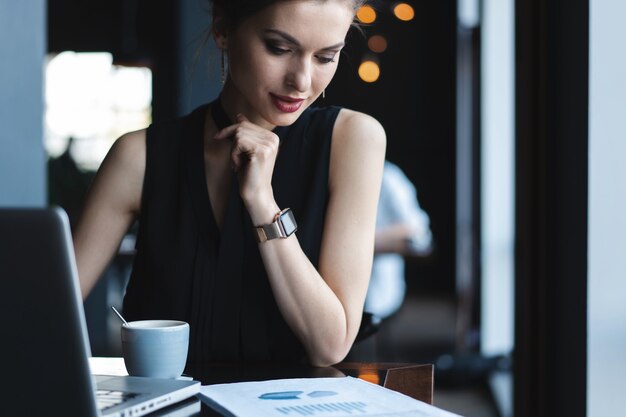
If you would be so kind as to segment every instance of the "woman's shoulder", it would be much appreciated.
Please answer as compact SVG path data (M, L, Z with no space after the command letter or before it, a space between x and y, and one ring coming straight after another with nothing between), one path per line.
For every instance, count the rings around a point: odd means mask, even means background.
M372 200L377 200L378 192L386 150L386 137L384 129L380 122L366 113L344 108L339 113L333 130L329 184L329 188L334 195L350 196L345 199L341 198L345 205L351 200L358 201L363 197L354 195L355 190L364 191Z
M382 165L386 149L386 136L383 126L374 117L358 111L343 108L339 113L333 130L332 139L331 178L351 177L352 174L346 174L346 172L358 172L357 176L363 174L364 171L369 171L374 166ZM335 182L331 179L331 183Z
M105 163L115 166L115 168L123 171L129 175L136 176L143 176L143 172L145 168L146 129L142 129L122 134L114 143L108 153Z
M134 159L145 153L145 144L147 127L139 130L128 132L119 137L114 143L109 153L118 158L130 158Z
M333 137L342 138L341 142L346 142L361 146L365 143L369 145L381 146L384 147L386 143L386 135L382 124L375 118L365 113L347 108L341 108L337 116L333 133Z
M343 107L341 107L338 117L338 123L350 123L358 125L364 124L368 127L374 127L382 129L382 126L378 120L372 116L366 113L351 109Z

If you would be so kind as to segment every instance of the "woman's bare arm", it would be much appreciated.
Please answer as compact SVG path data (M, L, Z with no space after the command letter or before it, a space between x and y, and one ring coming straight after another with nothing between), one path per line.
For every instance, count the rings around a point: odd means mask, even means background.
M385 132L376 120L363 114L342 109L334 129L331 157L329 186L330 194L321 248L319 270L315 269L301 249L296 236L264 242L259 245L261 253L277 303L286 321L305 346L311 363L322 367L339 362L345 357L353 343L359 328L370 275L374 244L376 210L384 161L385 145ZM249 208L254 222L257 215L253 208ZM267 223L267 213L263 214Z
M73 237L82 296L84 300L96 284L100 276L119 248L119 244L139 211L145 168L145 130L125 134L116 141L100 167L88 194L81 216Z

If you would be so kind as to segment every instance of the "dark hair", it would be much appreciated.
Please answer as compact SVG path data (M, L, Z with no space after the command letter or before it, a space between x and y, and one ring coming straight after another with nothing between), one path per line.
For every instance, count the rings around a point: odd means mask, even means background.
M277 2L286 0L210 0L212 13L215 18L220 18L224 19L224 24L230 27L236 27L240 22L267 7ZM368 1L366 0L345 0L353 3L353 8L355 12ZM320 1L327 1L325 0L317 0Z

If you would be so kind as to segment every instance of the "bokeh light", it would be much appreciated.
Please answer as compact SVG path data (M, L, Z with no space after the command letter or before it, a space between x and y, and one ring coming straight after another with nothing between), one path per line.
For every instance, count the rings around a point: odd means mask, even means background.
M383 36L379 35L374 35L368 39L368 46L370 50L376 53L380 53L384 52L387 48L388 44L387 45L387 41Z
M400 20L405 21L409 21L413 19L415 15L413 7L406 3L399 3L394 6L393 11L394 15Z
M370 83L377 81L380 75L380 69L379 65L375 62L370 60L364 60L360 65L358 71L359 77L364 81Z
M376 12L371 6L365 5L366 6L361 6L357 12L357 16L358 20L362 23L367 24L373 23L376 19L377 15L376 16Z
M359 370L358 374L358 378L374 384L379 384L380 382L380 378L377 371L373 370Z

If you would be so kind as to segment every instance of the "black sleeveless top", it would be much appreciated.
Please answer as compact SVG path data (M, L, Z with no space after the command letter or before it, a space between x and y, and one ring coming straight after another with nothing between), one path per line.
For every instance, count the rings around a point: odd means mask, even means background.
M188 363L224 361L306 361L304 349L282 317L274 299L253 232L253 226L241 199L234 173L222 231L218 229L212 210L205 177L203 149L203 128L211 103L198 108L189 115L171 122L155 123L146 130L146 166L136 247L137 251L123 306L125 317L130 320L153 319L173 319L187 321L191 327ZM280 208L292 208L298 224L297 236L303 250L314 266L318 266L322 233L328 196L328 177L332 130L339 111L338 107L308 108L293 125L274 129L281 140L272 181L274 196Z

